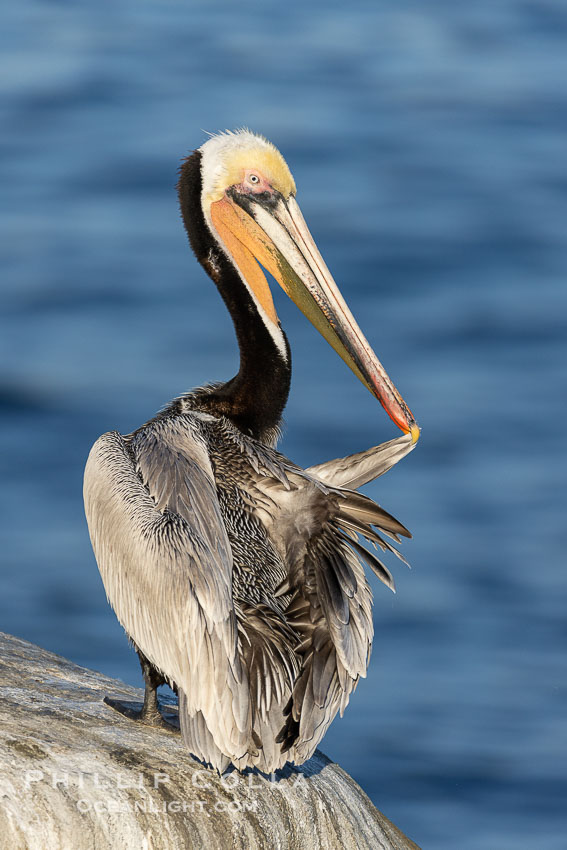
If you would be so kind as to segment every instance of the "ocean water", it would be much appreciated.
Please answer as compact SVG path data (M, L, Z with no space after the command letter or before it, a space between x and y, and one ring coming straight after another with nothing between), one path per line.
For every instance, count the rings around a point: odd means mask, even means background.
M3 267L0 351L2 572L0 579L0 628L131 683L141 684L137 661L105 599L83 519L81 477L89 446L105 430L131 431L176 394L204 381L231 377L237 365L233 328L217 293L191 255L179 216L174 188L179 161L212 131L246 125L275 141L292 167L307 222L348 303L424 430L416 451L366 491L403 521L415 535L403 548L414 569L394 565L398 595L374 582L376 639L368 676L325 738L322 749L353 775L379 807L422 847L444 850L559 850L567 846L567 609L564 425L567 321L566 251L567 10L559 0L487 2L298 3L101 0L96 4L24 0L5 9L0 34L5 69L0 79ZM276 305L294 352L294 376L281 449L304 466L356 451L396 435L382 410L282 293Z

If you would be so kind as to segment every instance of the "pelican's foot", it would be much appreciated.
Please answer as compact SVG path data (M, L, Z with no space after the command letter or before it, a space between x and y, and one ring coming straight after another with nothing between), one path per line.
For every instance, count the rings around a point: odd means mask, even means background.
M142 708L138 708L139 703L133 702L125 702L105 696L103 702L129 719L137 721L149 726L162 729L171 732L180 733L179 724L178 713L172 710L173 706L164 706L165 711L163 714L157 706L144 704Z

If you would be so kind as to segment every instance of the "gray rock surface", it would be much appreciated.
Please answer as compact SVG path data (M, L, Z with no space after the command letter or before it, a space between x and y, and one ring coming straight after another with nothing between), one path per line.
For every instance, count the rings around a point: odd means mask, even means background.
M22 640L0 633L0 849L5 850L154 850L188 848L212 850L271 848L312 850L354 848L358 850L420 850L374 807L358 785L339 767L319 752L302 767L289 767L271 779L254 774L248 776L230 772L222 778L195 761L185 749L178 734L142 726L121 716L101 701L105 694L141 704L142 691L79 666Z

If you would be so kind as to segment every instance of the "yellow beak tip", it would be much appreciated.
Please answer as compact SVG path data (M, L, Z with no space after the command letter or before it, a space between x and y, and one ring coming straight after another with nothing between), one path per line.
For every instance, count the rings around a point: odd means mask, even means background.
M412 445L415 445L419 439L420 435L420 428L415 422L410 428L409 432L411 436L412 440Z

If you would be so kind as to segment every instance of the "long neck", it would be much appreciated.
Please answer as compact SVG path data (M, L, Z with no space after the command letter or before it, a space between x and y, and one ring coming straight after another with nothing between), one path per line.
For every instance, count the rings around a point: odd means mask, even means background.
M201 176L201 152L196 150L184 163L181 169L178 189L182 216L192 248L198 260L216 284L233 320L240 351L240 367L237 375L229 381L203 393L199 400L200 407L214 413L226 416L243 432L259 438L278 427L288 396L291 377L291 357L288 343L284 333L280 330L284 351L280 349L261 316L256 304L235 266L220 247L204 219L201 202L202 181Z

